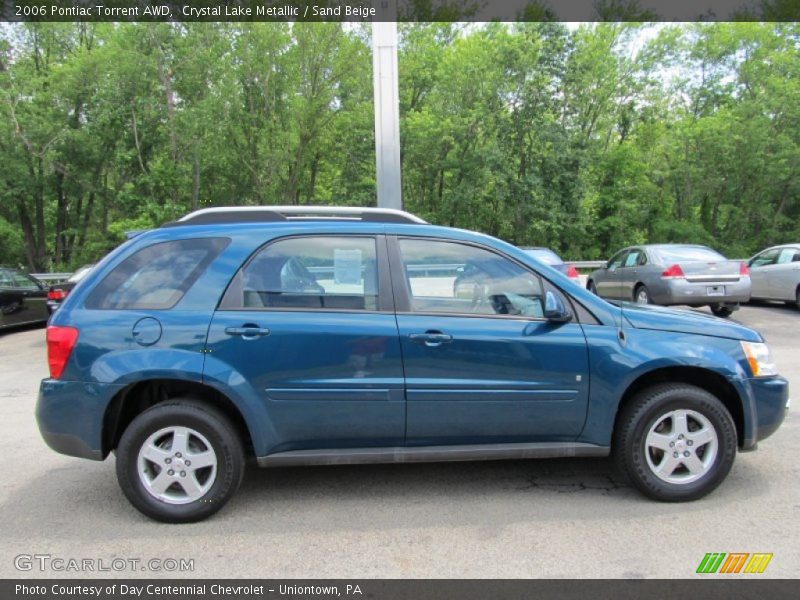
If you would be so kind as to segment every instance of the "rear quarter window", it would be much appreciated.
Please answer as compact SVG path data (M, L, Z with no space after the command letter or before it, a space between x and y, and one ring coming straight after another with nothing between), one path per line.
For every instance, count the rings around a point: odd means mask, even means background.
M111 271L91 293L85 305L90 309L150 309L163 310L172 308L177 304L214 259L229 243L229 238L197 238L158 243L140 250L127 258Z

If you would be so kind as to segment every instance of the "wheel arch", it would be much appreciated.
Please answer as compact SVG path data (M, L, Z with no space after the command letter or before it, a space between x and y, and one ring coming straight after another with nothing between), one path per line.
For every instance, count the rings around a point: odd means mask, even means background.
M741 449L745 440L745 418L743 401L738 391L725 377L712 370L700 367L682 366L668 366L646 372L638 376L625 390L618 405L614 421L614 434L619 430L621 416L626 408L640 391L657 384L664 383L681 383L693 385L706 391L719 399L731 415L736 426L737 444Z
M254 456L254 447L251 432L240 410L230 398L216 389L198 382L175 379L151 379L130 384L115 394L105 411L103 420L102 449L103 457L116 448L123 433L136 416L152 406L171 399L186 397L219 409L230 419L240 435L247 456Z

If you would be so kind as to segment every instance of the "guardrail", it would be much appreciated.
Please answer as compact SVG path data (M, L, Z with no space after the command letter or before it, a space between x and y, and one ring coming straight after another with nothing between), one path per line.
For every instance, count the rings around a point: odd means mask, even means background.
M43 282L48 283L59 283L67 280L74 273L68 272L64 272L60 273L31 273L30 275L35 278Z
M595 260L593 261L566 261L566 264L574 267L577 269L595 269L603 267L607 262L604 260Z
M443 264L439 265L409 265L408 270L412 272L421 273L428 276L433 272L451 272L463 265L457 264ZM59 283L67 280L73 274L70 272L62 272L58 273L31 273L32 276L45 283ZM600 260L593 261L566 261L566 264L573 266L577 269L594 269L599 268L606 264L606 261ZM313 273L331 273L334 271L333 267L309 267L309 271Z

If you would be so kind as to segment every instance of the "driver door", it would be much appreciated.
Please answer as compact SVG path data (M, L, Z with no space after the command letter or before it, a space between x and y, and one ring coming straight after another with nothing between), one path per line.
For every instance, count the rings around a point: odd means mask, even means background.
M433 445L574 440L585 422L588 394L588 362L586 342L578 322L552 323L543 318L543 297L548 290L561 294L529 269L488 249L464 243L416 238L390 239L390 255L405 378L407 407L406 438L407 445ZM469 271L471 285L456 284L460 274Z

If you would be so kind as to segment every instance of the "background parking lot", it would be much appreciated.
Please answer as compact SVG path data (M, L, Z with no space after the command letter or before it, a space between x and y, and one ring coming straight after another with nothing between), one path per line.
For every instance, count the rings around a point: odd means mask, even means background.
M227 507L209 521L190 525L165 525L152 522L131 508L116 484L113 457L101 463L64 457L49 450L39 436L33 413L39 380L47 375L43 328L0 333L0 471L5 479L0 494L3 543L0 552L0 576L83 576L80 572L18 571L13 561L19 554L46 554L66 559L194 559L194 572L164 572L164 576L213 577L515 577L691 577L706 552L767 552L775 554L763 577L796 577L800 563L800 542L795 534L800 524L800 449L798 417L790 411L782 428L752 453L739 454L729 478L710 496L689 504L665 504L647 500L614 474L609 460L561 460L291 468L270 470L249 469L242 488ZM762 332L769 342L781 373L789 379L794 397L800 389L800 310L775 304L743 307L733 318ZM124 571L120 575L153 577L154 572Z

